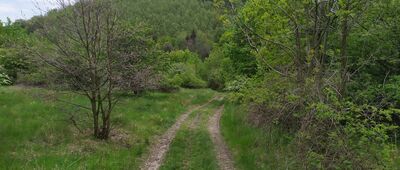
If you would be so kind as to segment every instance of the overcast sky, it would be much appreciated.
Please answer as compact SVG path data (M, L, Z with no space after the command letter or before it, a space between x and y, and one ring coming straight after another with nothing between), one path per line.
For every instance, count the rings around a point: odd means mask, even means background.
M50 9L55 8L56 4L55 5L55 0L0 0L0 20L3 22L7 21L7 17L8 17L13 21L17 19L30 19L32 16L39 15L45 11L46 11Z

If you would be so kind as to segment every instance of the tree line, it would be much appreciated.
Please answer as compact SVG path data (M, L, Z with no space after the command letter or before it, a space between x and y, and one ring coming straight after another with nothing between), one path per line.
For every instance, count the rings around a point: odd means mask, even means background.
M222 15L225 31L209 59L223 66L215 71L218 82L225 85L227 89L234 91L232 99L244 103L249 107L250 116L257 117L256 123L269 126L279 126L295 136L293 144L298 166L307 169L323 168L332 169L391 169L393 164L390 154L395 154L399 121L399 71L400 61L398 41L399 29L396 23L400 22L398 1L384 0L365 1L361 0L307 0L303 1L287 0L269 0L227 1L222 0L215 2Z

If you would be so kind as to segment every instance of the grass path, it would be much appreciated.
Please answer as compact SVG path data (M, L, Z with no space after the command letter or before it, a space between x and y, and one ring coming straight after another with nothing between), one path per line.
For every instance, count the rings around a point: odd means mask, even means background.
M210 104L192 113L182 125L182 126L178 131L175 138L172 142L170 148L165 157L165 160L159 168L163 170L175 170L180 169L184 170L189 169L198 169L215 170L213 169L231 170L235 169L234 164L231 158L231 154L222 137L219 128L219 121L222 114L223 107L223 102L222 98L217 98Z
M230 152L224 141L220 131L220 120L223 112L224 106L221 106L210 119L208 125L208 130L211 136L212 142L213 140L215 150L217 154L218 166L219 164L220 169L225 170L231 170L235 169L234 167L234 163Z
M207 130L207 124L209 117L213 114L215 110L219 105L218 100L214 100L212 103L192 113L188 118L182 125L175 138L172 142L169 150L166 155L165 160L160 168L162 170L181 170L194 169L198 170L205 169L209 170L218 169L218 164L217 162L213 144L209 134Z
M181 126L187 119L191 113L204 107L211 103L212 101L216 99L217 98L213 98L206 103L200 106L191 109L179 117L173 126L168 129L167 132L160 137L157 142L156 142L152 145L147 159L144 163L141 169L148 170L155 170L159 169L168 150L171 143L175 137L177 132L180 128Z

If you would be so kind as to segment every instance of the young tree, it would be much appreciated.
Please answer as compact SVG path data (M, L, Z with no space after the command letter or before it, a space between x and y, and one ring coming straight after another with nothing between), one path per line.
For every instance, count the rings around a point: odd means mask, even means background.
M371 2L372 1L360 0L338 0L339 10L336 12L340 20L340 57L340 82L338 86L339 87L339 91L341 98L346 97L347 84L349 80L348 65L348 48L349 44L348 40L351 33L351 30L354 25L359 22L360 18L364 12ZM375 3L377 2L379 1L375 1Z
M119 41L128 36L130 32L125 30L119 23L119 18L113 2L110 0L78 0L73 2L62 0L57 0L60 7L57 11L48 16L42 23L40 33L49 44L47 49L37 53L43 61L54 67L58 72L64 78L63 82L80 94L85 95L90 102L90 107L82 107L90 110L93 121L93 135L99 139L106 139L109 137L111 126L110 118L114 107L117 101L113 94L120 81L121 74L120 70L128 63L120 62L136 56L126 50L130 44L125 44L121 45Z

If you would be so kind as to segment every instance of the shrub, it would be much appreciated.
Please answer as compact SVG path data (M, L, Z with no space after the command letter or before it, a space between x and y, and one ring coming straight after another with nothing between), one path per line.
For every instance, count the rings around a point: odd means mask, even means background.
M230 92L239 92L239 91L244 89L244 87L245 89L249 81L249 79L247 78L242 76L238 76L235 80L228 82L227 82L224 90Z
M326 167L329 169L385 169L390 163L390 157L394 150L388 142L389 134L398 128L390 123L391 119L391 115L399 112L399 110L385 109L380 109L370 105L359 105L346 101L339 101L334 92L328 90L329 100L325 102L312 103L306 110L308 111L301 119L302 125L297 134L299 153L299 157L305 159L307 169L317 169L321 167Z
M395 154L392 145L389 141L392 137L391 134L397 133L398 127L393 118L400 114L400 109L395 109L398 102L398 95L397 90L399 87L397 78L392 78L383 86L372 91L379 91L366 95L370 98L377 99L370 96L384 96L375 106L374 102L357 103L350 100L339 100L337 96L338 94L332 90L328 89L324 90L325 99L321 101L311 100L312 94L308 94L307 98L300 98L296 92L295 83L289 79L285 79L274 73L269 73L261 77L245 78L247 77L239 77L234 81L228 82L225 89L231 93L231 99L237 101L247 103L249 110L248 118L252 124L261 127L278 125L292 133L296 136L293 147L298 149L293 153L299 158L298 165L306 169L389 169L393 159L389 158ZM378 104L386 103L384 108Z
M180 77L183 81L181 85L182 87L191 88L202 88L206 87L206 82L203 80L202 80L193 74L186 73L184 74L179 75Z
M196 73L195 66L190 64L180 63L178 63L173 65L171 69L169 74L169 78L167 78L167 82L171 84L173 86L179 86L189 88L202 88L206 86L206 82L200 79Z
M166 72L165 80L164 81L165 87L170 87L174 88L178 87L195 88L201 88L206 87L207 83L199 77L199 68L201 68L202 62L197 55L191 52L186 50L187 51L173 51L167 54L168 59L169 57L170 63L168 69Z
M4 73L0 73L0 86L5 86L13 84L12 83L9 77L9 76Z

